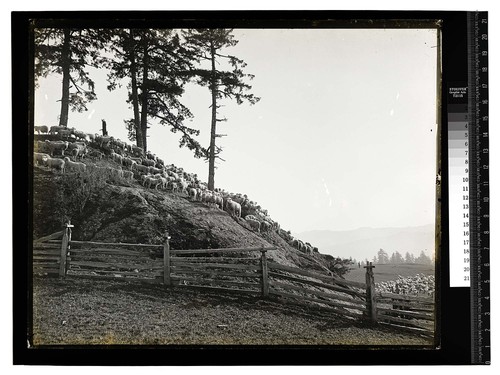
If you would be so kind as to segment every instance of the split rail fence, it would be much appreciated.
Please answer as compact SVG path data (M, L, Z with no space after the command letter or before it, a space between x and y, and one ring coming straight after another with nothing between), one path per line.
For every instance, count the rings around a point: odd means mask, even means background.
M434 335L434 300L430 298L386 293L376 293L372 263L367 265L365 283L350 281L329 275L276 263L267 254L277 248L269 247L179 250L171 249L168 234L163 245L124 243L112 243L71 240L72 225L68 224L64 230L34 241L33 248L33 273L62 276L76 276L130 280L175 286L254 294L266 297L270 296L312 304L348 318L392 326L429 336Z

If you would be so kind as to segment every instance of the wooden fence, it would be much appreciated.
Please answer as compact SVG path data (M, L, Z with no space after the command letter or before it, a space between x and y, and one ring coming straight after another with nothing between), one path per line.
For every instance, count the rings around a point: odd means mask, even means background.
M237 292L304 302L321 307L344 317L392 326L429 336L434 334L434 299L387 293L376 293L372 263L367 264L365 283L350 281L322 273L288 266L272 261L267 254L277 248L269 247L179 250L171 249L168 234L163 245L123 243L112 243L71 240L72 225L68 224L64 230L36 240L33 245L33 272L65 276L85 276L140 281L174 286Z

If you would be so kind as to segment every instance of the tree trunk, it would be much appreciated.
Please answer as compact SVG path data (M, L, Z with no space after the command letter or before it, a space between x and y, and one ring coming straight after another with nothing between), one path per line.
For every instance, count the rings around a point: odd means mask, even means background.
M131 80L132 100L134 116L134 124L136 139L136 143L138 147L143 147L143 140L142 133L140 116L139 107L139 102L137 82L137 68L135 58L135 47L134 34L132 28L130 31L131 46L130 55L130 66Z
M142 147L145 153L147 150L147 127L148 93L148 82L147 84L148 77L149 61L147 40L144 37L143 44L143 54L144 52L143 61L143 75L141 105L141 118L140 125L142 136Z
M215 61L215 48L211 44L211 63L212 73L211 84L212 106L211 133L210 137L209 158L209 165L208 188L210 190L214 190L215 184L215 142L216 138L217 106L217 85L215 73L216 72Z
M63 78L62 83L62 88L61 109L59 122L59 126L67 127L68 123L69 107L69 102L70 70L70 61L71 57L70 44L70 37L71 37L69 29L64 29L64 38L61 53L61 65Z

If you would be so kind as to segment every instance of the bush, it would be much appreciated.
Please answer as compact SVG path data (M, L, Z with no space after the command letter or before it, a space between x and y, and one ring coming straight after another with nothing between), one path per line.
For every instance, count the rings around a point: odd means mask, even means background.
M86 208L100 193L106 186L107 173L103 170L95 168L88 168L85 172L61 175L59 182L59 189L57 189L54 209L60 215L62 222L75 221L80 221Z

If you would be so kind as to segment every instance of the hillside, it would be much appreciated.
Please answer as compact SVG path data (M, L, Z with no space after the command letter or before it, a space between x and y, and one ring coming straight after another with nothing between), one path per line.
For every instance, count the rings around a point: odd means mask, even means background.
M184 193L174 192L169 189L156 189L142 186L139 180L141 176L134 172L134 179L117 178L101 172L123 168L101 148L88 141L87 155L80 160L87 166L85 173L66 172L62 173L42 165L34 165L33 184L33 236L37 238L60 230L68 218L74 226L72 239L101 241L162 244L167 232L171 237L170 243L173 249L219 248L238 247L275 246L279 249L268 254L271 259L283 264L324 271L330 257L318 253L306 254L294 248L275 230L258 233L242 218L234 218L226 211L192 199ZM43 135L34 139L51 139L55 136ZM99 156L95 151L104 152L104 157Z
M424 225L426 226L397 228L360 228L355 230L345 231L340 231L318 230L299 233L297 236L316 245L325 253L341 257L351 257L360 261L366 259L370 260L375 256L380 248L384 249L389 255L393 252L398 251L403 255L407 252L412 253L417 257L422 250L427 250L427 255L431 254L435 246L434 231L434 225Z

